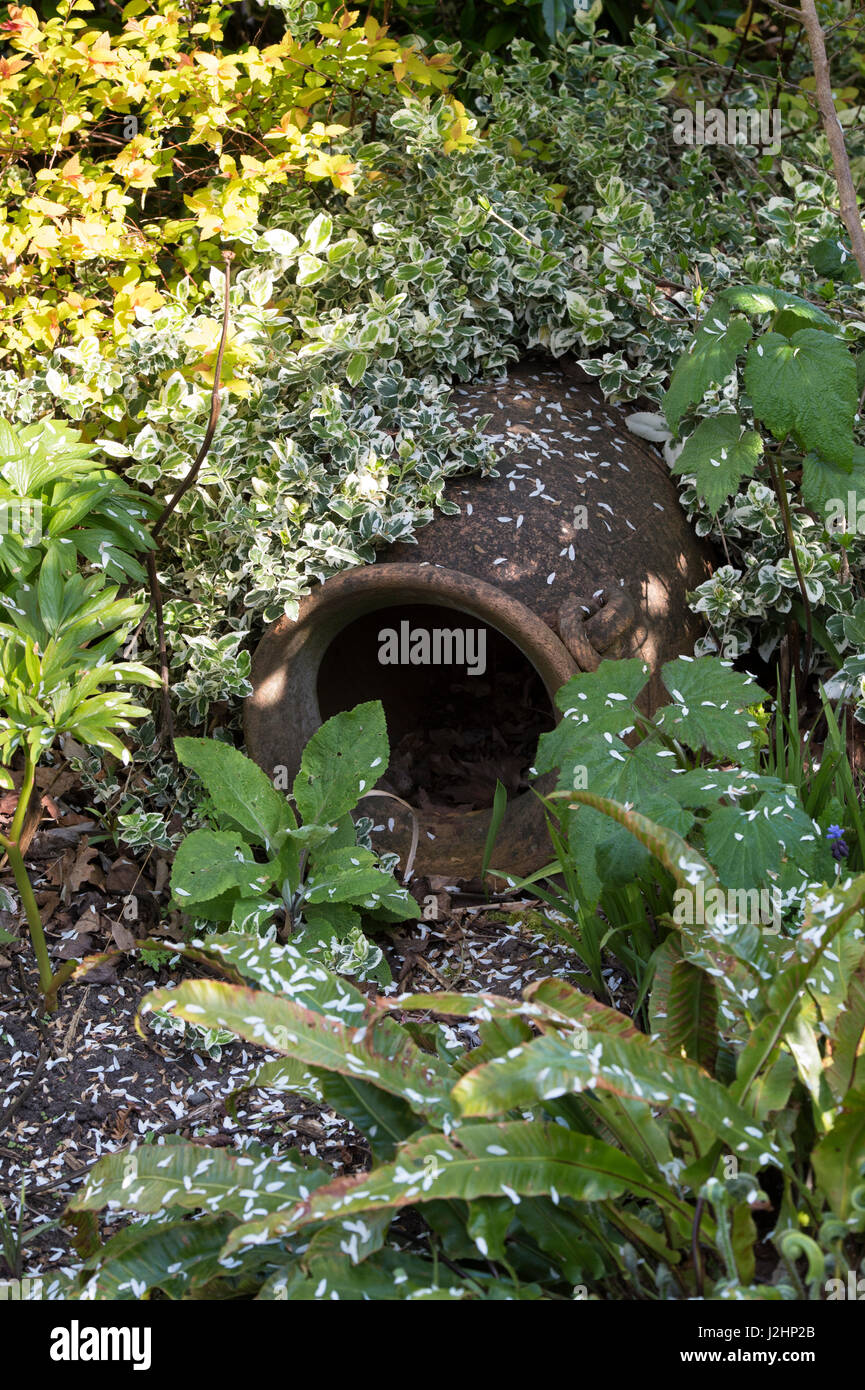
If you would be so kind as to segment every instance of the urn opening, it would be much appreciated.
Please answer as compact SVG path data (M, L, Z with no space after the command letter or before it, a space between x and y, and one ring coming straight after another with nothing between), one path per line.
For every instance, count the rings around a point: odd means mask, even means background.
M392 759L378 787L396 794L418 809L444 816L491 807L498 779L505 785L509 800L526 792L540 734L555 727L555 713L543 679L522 650L502 632L470 613L442 604L389 603L357 616L333 636L320 661L317 682L318 704L322 720L363 701L380 699L385 709Z

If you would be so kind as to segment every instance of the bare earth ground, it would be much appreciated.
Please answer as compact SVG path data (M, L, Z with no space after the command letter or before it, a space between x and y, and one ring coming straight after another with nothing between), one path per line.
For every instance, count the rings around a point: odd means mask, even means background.
M61 989L59 1010L47 1023L42 1019L30 942L15 942L0 948L0 1192L10 1213L25 1183L25 1229L35 1232L26 1247L23 1273L36 1275L54 1269L70 1271L79 1263L69 1235L58 1223L66 1204L98 1158L147 1135L171 1132L203 1144L241 1146L253 1140L281 1152L296 1147L332 1165L335 1175L364 1168L369 1157L363 1138L341 1117L294 1095L256 1089L240 1095L230 1116L225 1102L243 1087L253 1063L267 1054L236 1042L216 1058L164 1035L139 1036L134 1027L138 1003L149 990L203 972L196 966L154 970L130 954ZM435 921L402 926L397 934L381 939L398 991L485 990L516 998L531 981L554 975L572 979L581 967L569 948L537 929L538 913L506 903L500 910L476 905L461 908L439 894L447 913ZM100 927L88 933L94 951L113 947L107 900L99 913ZM454 1023L454 1030L468 1048L476 1041L472 1023ZM72 926L54 938L55 948L77 935ZM609 981L613 994L619 982L613 975Z

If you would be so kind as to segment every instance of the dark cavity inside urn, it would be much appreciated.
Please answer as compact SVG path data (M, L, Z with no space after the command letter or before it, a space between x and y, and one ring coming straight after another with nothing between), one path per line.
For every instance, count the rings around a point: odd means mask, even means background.
M376 564L342 572L318 587L302 602L296 620L282 619L265 634L255 656L244 724L249 752L271 774L282 768L293 778L307 739L325 718L368 699L383 700L393 756L378 788L392 798L365 798L358 809L376 821L376 848L397 850L404 866L416 833L415 873L474 878L481 868L497 777L507 786L508 802L493 858L494 867L516 873L531 873L551 856L541 805L527 784L538 736L556 722L555 692L577 670L594 670L603 659L640 655L649 668L648 711L663 697L658 668L676 655L690 653L701 626L687 606L687 593L711 573L711 552L692 534L663 460L627 431L622 412L608 406L575 364L524 363L500 385L457 392L462 418L492 414L487 433L518 446L502 457L497 478L464 477L449 485L447 495L462 508L459 516L441 515L417 534L417 543L388 547Z

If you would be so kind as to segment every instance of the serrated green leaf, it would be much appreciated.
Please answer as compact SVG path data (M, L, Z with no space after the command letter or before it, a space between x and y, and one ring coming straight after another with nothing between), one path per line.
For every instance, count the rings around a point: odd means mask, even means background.
M176 905L185 910L218 897L234 889L248 895L266 888L271 881L270 877L256 861L244 840L236 832L201 830L193 831L179 847L172 869L171 886Z
M795 333L791 339L772 333L764 335L749 350L745 366L745 385L752 401L755 417L764 422L779 441L791 435L803 450L813 449L829 462L849 472L853 462L853 421L858 405L855 362L846 346L833 336L816 329L806 329Z
M675 474L694 474L698 492L713 512L717 512L724 501L732 494L738 491L742 479L752 477L762 454L763 446L761 437L757 431L744 430L738 415L723 415L702 420L686 442L672 469Z
M709 385L723 383L735 368L737 358L751 339L753 331L747 319L739 317L730 319L729 309L715 305L708 312L705 320L696 334L690 351L678 360L663 402L664 414L671 429L675 432L681 419L690 406L700 403Z
M746 810L738 806L717 806L710 813L703 830L706 851L723 886L734 889L757 889L773 881L784 858L790 858L813 876L816 871L815 857L819 844L819 834L790 787L779 794L763 793L754 807Z
M850 470L831 463L810 451L804 458L800 490L803 503L836 532L846 530L848 521L852 522L852 531L856 532L860 518L865 523L865 518L859 508L859 502L865 495L865 447L854 445L852 466ZM852 509L849 504L852 492Z
M286 797L278 791L262 769L232 746L215 739L180 738L175 740L175 749L180 762L194 771L204 783L218 813L242 829L256 843L262 844L272 852L276 852L295 820Z
M756 720L748 712L748 707L768 698L767 693L749 676L733 670L712 656L693 660L682 658L666 663L662 669L663 682L674 702L661 708L655 716L656 725L666 733L694 751L705 750L717 756L747 763L757 757L751 735L758 727Z
M372 701L333 716L316 731L304 749L300 770L293 785L293 795L303 821L324 824L336 821L355 807L360 796L371 790L385 771L389 760L389 751L383 707L379 701Z

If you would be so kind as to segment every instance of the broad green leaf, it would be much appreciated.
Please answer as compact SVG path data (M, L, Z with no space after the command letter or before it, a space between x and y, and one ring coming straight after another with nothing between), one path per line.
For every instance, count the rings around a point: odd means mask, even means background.
M346 1074L341 1075L334 1072L315 1072L325 1103L349 1121L367 1140L376 1160L389 1160L394 1156L398 1144L405 1140L419 1128L418 1119L407 1102L375 1085Z
M829 462L812 452L807 453L803 461L800 490L803 503L836 532L847 529L847 523L852 522L852 529L855 534L861 518L865 525L865 516L857 504L865 497L865 448L854 444L852 469L843 468ZM849 496L853 494L851 507Z
M731 319L728 308L716 305L710 309L696 334L690 351L677 362L664 398L663 409L670 428L675 432L683 415L693 405L699 403L710 385L723 383L735 368L737 358L751 339L753 331L747 319L740 317Z
M675 474L694 474L698 493L713 512L717 512L727 498L738 491L742 479L753 476L763 450L762 439L758 432L744 429L738 415L723 415L702 420L686 442L672 469Z
M826 1070L827 1081L838 1102L842 1102L850 1090L857 1089L865 1090L865 971L861 966L851 979L844 1010L837 1014L833 1027L831 1060Z
M682 887L693 886L701 880L707 887L717 885L711 865L679 835L662 827L630 808L588 792L575 791L569 795L574 802L590 806L624 826L641 841Z
M241 836L234 832L201 829L193 832L180 845L172 867L171 886L175 902L182 909L188 911L196 905L218 897L234 889L248 896L266 889L271 881L270 875L256 862L250 849Z
M854 284L862 278L859 269L846 238L842 240L830 236L819 241L810 248L808 259L819 275L847 284Z
M290 1092L307 1097L320 1104L323 1103L323 1097L316 1073L294 1058L284 1057L264 1063L255 1070L240 1090L257 1088L274 1090L278 1092Z
M301 1301L319 1301L323 1299L345 1301L435 1301L482 1300L486 1297L507 1297L514 1287L503 1281L463 1280L439 1261L437 1269L430 1260L402 1250L384 1249L354 1267L345 1259L318 1260L308 1271L303 1265L273 1274L257 1295L258 1300ZM343 1242L349 1245L360 1222L347 1222Z
M536 764L538 773L543 774L555 768L563 770L558 785L565 790L573 786L573 764L585 762L585 755L608 733L615 742L609 746L626 748L621 737L634 723L634 704L649 680L649 667L639 657L616 661L602 661L596 671L576 674L556 694L556 703L564 716L555 729L540 736Z
M687 1057L712 1074L719 1042L718 1021L718 993L716 985L707 972L683 958L680 942L670 935L653 957L655 967L650 998L650 1017L653 1033L657 1034L665 1050L675 1056Z
M756 756L752 735L760 727L747 708L768 698L766 692L749 676L734 670L711 656L698 659L679 658L662 666L662 676L665 686L672 696L672 702L657 712L655 722L664 732L695 751L703 749L719 757L749 764Z
M846 1095L843 1112L836 1118L830 1131L817 1145L812 1152L811 1159L820 1185L837 1216L845 1221L855 1213L859 1217L865 1207L865 1093L861 1089Z
M315 256L319 255L328 245L332 235L333 227L332 219L327 213L321 212L313 219L306 230L303 241L304 249Z
M815 870L815 857L822 848L827 861L831 858L820 843L820 832L802 808L790 787L780 794L763 793L753 807L746 810L736 805L715 806L703 827L706 852L722 885L731 889L758 889L774 881L786 857L807 870Z
M561 1272L567 1283L579 1284L588 1279L598 1280L604 1272L604 1262L597 1245L591 1239L588 1232L564 1206L555 1204L548 1198L527 1198L520 1203L517 1218L520 1225Z
M350 903L371 912L386 910L397 915L398 920L420 915L418 906L407 889L399 886L392 877L381 872L376 866L375 855L359 847L337 850L323 858L318 858L304 885L304 900L312 904Z
M389 751L383 707L379 701L372 701L333 716L316 731L304 749L300 770L293 785L293 795L303 821L322 824L336 821L353 809L364 792L371 791L386 769L389 759Z
M346 979L337 976L290 943L284 944L263 939L257 935L231 932L217 935L207 935L197 946L196 958L215 956L245 979L276 995L292 999L305 1008L338 1022L352 1023L364 1018L370 1007L366 996Z
M317 1220L369 1210L456 1198L469 1202L482 1197L510 1196L518 1208L520 1196L552 1195L554 1200L566 1197L589 1202L602 1201L630 1192L641 1196L668 1195L648 1181L641 1167L623 1152L594 1138L538 1122L514 1122L498 1124L467 1124L447 1136L432 1134L404 1144L394 1162L373 1170L370 1174L339 1179L295 1208L293 1212L246 1223L232 1232L227 1249L234 1252L263 1239L276 1239Z
M271 852L277 851L287 831L294 826L295 821L287 800L274 786L263 770L233 747L215 739L180 738L175 740L175 749L180 762L194 771L203 782L219 815L229 819L257 843L264 845Z
M670 1106L707 1127L719 1138L723 1138L731 1152L760 1163L781 1166L780 1151L774 1139L763 1132L718 1083L691 1062L670 1055L650 1045L645 1037L626 1039L589 1032L588 1041L575 1047L566 1037L546 1035L527 1044L517 1055L485 1064L465 1074L454 1087L453 1095L466 1117L493 1116L515 1108L526 1108L547 1100L584 1091L604 1091L652 1106Z
M591 1030L626 1037L639 1035L639 1031L631 1019L558 978L549 978L529 985L524 992L524 998L527 1002L541 1006L555 1017ZM543 1019L537 1019L538 1026L543 1028Z
M144 1214L152 1214L167 1208L228 1212L243 1220L294 1205L331 1176L328 1169L264 1155L258 1150L234 1153L223 1148L203 1147L168 1135L164 1143L133 1145L125 1151L103 1157L88 1174L83 1187L69 1203L72 1211L101 1210L110 1205Z
M351 355L346 366L346 378L351 386L357 386L368 366L369 359L367 354L360 352L356 352Z
M407 1101L414 1112L441 1124L450 1112L447 1091L448 1068L436 1058L421 1053L405 1032L388 1019L375 1019L360 1011L355 1026L346 1027L287 998L209 980L185 982L173 989L157 990L144 998L141 1014L160 1009L199 1026L227 1030L251 1043L300 1060L308 1066L364 1080Z
M193 1222L184 1219L145 1226L135 1224L113 1236L102 1246L97 1257L84 1266L86 1270L95 1268L84 1284L88 1301L140 1301L157 1289L164 1298L175 1300L192 1297L194 1290L216 1280L227 1280L231 1272L219 1263L224 1245L237 1220L230 1215L223 1214L217 1217L201 1216Z
M770 286L750 286L732 286L722 291L715 300L715 305L721 304L744 313L756 316L777 311L793 310L801 316L814 322L834 327L833 320L825 311L802 297L785 290Z
M832 464L849 472L853 463L853 423L858 405L855 362L847 347L833 336L816 329L806 329L795 333L791 339L772 333L763 336L750 347L745 367L745 386L751 398L755 416L768 426L777 439L782 440L791 435L804 451L812 449Z
M63 570L60 547L57 543L48 545L40 566L37 588L40 617L46 628L52 635L56 633L61 623L64 586L63 579Z
M7 463L24 457L25 452L14 427L6 419L0 418L0 470Z

